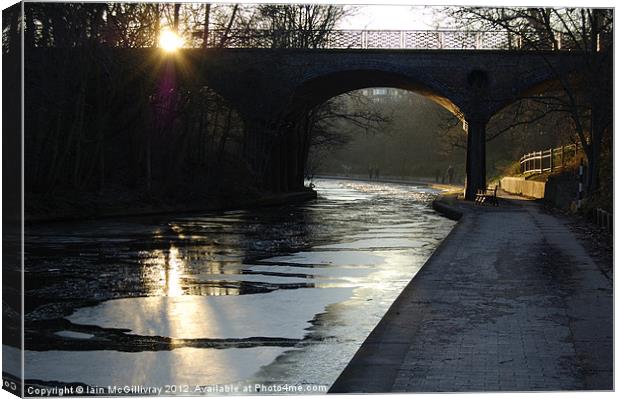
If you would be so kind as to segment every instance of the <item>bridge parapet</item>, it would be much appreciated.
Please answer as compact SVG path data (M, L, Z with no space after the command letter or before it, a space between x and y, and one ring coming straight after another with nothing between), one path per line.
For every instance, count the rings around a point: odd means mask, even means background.
M580 50L579 46L574 42L570 36L559 33L546 44L534 46L528 46L529 42L519 35L505 31L469 31L447 30L246 30L213 30L209 32L208 47L235 48L300 48L335 49L401 49L424 50L505 50ZM202 32L197 32L196 36L201 38Z

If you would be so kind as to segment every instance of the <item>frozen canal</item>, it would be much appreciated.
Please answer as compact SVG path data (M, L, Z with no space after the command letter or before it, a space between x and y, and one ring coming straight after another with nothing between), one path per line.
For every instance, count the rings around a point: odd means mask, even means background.
M400 292L450 230L455 223L437 215L428 205L436 193L418 186L319 179L316 183L319 199L310 203L231 212L172 216L40 225L26 229L26 379L41 385L75 383L98 387L121 386L164 387L169 384L182 393L207 393L215 389L238 389L259 383L265 392L287 385L301 385L313 394L330 386Z

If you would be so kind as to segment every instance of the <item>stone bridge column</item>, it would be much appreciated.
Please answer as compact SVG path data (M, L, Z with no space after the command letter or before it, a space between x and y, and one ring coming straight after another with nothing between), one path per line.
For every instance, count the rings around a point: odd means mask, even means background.
M246 130L244 140L244 154L247 161L258 180L259 188L277 193L298 190L303 184L303 174L302 180L298 182L298 170L300 162L297 139L293 130L289 123L275 122L270 120L257 118L248 118L246 122Z
M287 139L287 153L288 157L287 172L288 187L290 191L298 191L303 190L304 184L304 178L305 166L309 149L309 139L307 129L307 123L304 123L305 118L298 120L285 132Z
M475 115L466 119L468 124L467 143L466 168L466 177L465 200L474 200L478 190L486 187L486 125L489 118L485 116Z
M303 153L300 149L301 145L300 140L300 130L297 123L290 122L282 124L278 130L278 134L274 143L273 153L275 170L273 170L274 186L280 192L289 192L298 191L303 188Z
M244 118L245 128L243 147L244 156L252 172L256 178L256 182L259 189L273 191L277 190L276 186L276 182L273 176L273 171L278 167L273 163L277 161L273 150L277 136L277 129L267 120L260 118Z
M289 191L298 191L300 184L303 185L303 176L300 182L298 178L299 163L301 162L298 147L297 130L298 130L296 126L289 128L285 133L285 152L286 158L285 169L286 167L285 174L286 186Z

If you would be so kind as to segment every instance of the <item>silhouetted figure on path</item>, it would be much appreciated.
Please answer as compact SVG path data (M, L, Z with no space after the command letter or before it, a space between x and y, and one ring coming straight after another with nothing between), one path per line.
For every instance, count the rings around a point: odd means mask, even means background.
M449 165L447 171L448 179L448 183L451 184L453 183L454 170L452 166L453 165Z

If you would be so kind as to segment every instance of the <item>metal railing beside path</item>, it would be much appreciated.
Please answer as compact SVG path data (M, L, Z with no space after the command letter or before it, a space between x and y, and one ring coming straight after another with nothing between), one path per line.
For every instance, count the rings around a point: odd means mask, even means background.
M609 231L613 231L613 214L604 210L600 208L595 208L593 211L593 217L594 221L597 226Z
M576 159L580 145L577 143L563 146L540 151L531 152L522 156L520 159L520 169L522 174L529 173L541 173L554 170L564 168L568 161L572 159Z

